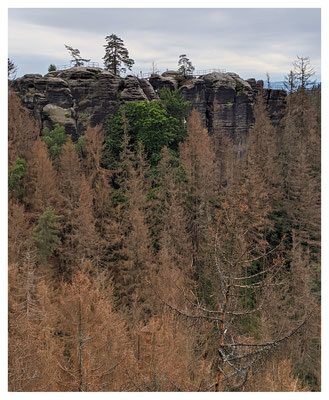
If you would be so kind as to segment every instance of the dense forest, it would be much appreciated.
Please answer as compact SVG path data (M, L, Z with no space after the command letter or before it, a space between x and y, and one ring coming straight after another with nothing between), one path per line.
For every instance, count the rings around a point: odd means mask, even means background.
M9 259L8 286L9 293L8 391L317 391L321 390L320 307L320 174L321 96L320 87L309 89L302 86L288 93L284 118L277 124L271 123L260 91L254 106L255 121L248 134L246 154L238 154L235 145L224 131L209 134L202 124L199 113L183 100L178 91L162 90L158 101L127 102L101 126L89 127L75 143L60 125L41 131L13 91L8 94L8 129Z

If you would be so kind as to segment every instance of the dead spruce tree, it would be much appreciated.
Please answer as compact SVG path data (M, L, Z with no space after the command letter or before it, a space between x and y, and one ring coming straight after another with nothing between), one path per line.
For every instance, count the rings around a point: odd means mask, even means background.
M128 391L130 384L124 370L131 368L134 363L134 358L132 354L126 333L126 328L123 320L119 314L114 311L114 307L111 283L107 284L98 282L92 275L93 268L90 262L85 262L80 271L74 274L71 283L62 283L59 292L58 302L55 306L57 314L57 325L58 333L56 337L57 355L57 362L59 371L57 384L60 391Z
M291 325L281 324L277 310L280 306L280 298L288 293L288 288L280 246L270 250L261 256L252 257L254 249L243 245L243 230L237 231L236 221L230 214L221 229L216 234L214 242L213 276L212 281L214 289L210 305L206 305L194 292L188 291L176 284L176 291L185 298L185 305L178 307L166 299L164 294L157 292L158 296L168 308L187 320L195 321L195 324L202 322L213 326L208 331L207 339L208 344L206 357L212 358L214 367L213 381L209 378L208 385L202 390L229 391L240 390L257 368L258 364L267 359L278 349L304 327L311 313ZM268 332L267 325L267 319L275 319L274 323L275 327L274 332ZM261 264L265 258L267 267L265 269L254 267ZM245 272L246 267L249 271L246 276ZM273 308L273 301L278 307ZM247 302L244 301L247 292ZM257 327L254 332L252 326Z
M261 204L268 201L277 180L271 181L269 160L273 150L272 131L270 124L266 125L263 114L251 134L246 173L241 176L238 186L233 183L219 194L219 203L209 201L210 197L196 198L194 204L198 206L195 210L203 210L208 204L208 218L203 220L203 214L196 213L195 224L191 233L197 240L205 227L198 221L207 221L208 230L207 241L208 254L203 267L207 270L207 285L210 290L201 297L198 291L188 290L180 285L179 281L173 283L178 293L184 297L185 303L175 304L173 295L168 299L164 290L154 288L158 296L169 309L186 319L198 324L202 322L208 326L203 346L199 350L204 352L204 357L212 360L214 373L202 390L229 391L241 390L263 360L268 360L276 350L303 329L309 317L309 313L288 323L284 317L281 322L280 308L283 304L283 299L289 295L289 284L285 266L284 252L281 242L272 248L266 240L267 216L271 209L270 204L263 210ZM210 157L207 162L194 164L195 157L186 157L187 149L182 148L185 167L192 178L195 185L201 186L208 176ZM201 135L201 124L193 124L193 136ZM266 155L264 167L261 174L261 160L255 148ZM266 191L256 204L257 192L264 187ZM200 248L196 247L194 251L198 256ZM189 127L194 121L192 115ZM198 193L196 187L193 194ZM193 145L188 152L193 150Z

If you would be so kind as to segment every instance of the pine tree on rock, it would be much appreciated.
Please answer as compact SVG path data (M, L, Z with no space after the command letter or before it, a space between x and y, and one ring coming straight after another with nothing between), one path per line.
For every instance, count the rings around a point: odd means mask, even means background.
M185 77L192 75L195 68L192 64L192 62L187 58L186 54L183 54L179 56L178 67L179 65L178 71Z
M105 47L105 56L103 57L105 69L111 72L115 75L120 75L120 72L125 72L127 67L130 71L135 61L129 58L128 50L124 47L124 43L122 39L120 39L117 35L113 34L105 37L107 44L103 46Z
M89 62L91 60L89 59L83 59L80 54L80 51L77 49L72 48L71 46L65 45L64 45L67 50L68 50L73 60L70 62L74 64L74 67L78 67L83 66L85 62Z

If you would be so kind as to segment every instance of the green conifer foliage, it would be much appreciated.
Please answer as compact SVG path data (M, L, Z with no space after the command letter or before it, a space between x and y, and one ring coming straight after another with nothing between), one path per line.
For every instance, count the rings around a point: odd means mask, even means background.
M179 65L178 71L186 77L186 76L191 75L192 75L195 69L195 67L193 66L191 61L187 58L186 54L183 54L179 56L178 67Z
M48 128L44 128L42 132L42 136L41 138L46 144L48 148L49 157L52 161L53 160L58 157L61 153L63 147L66 142L68 136L65 132L65 128L59 124L55 124L54 129L50 131Z
M84 158L85 155L84 150L84 149L86 145L86 140L85 136L80 136L77 141L75 145L75 148L77 153L79 157L80 158Z
M22 197L24 194L24 189L22 183L22 181L25 175L27 167L26 164L25 160L21 159L22 158L17 158L15 163L10 169L8 173L8 187L9 191L13 194L15 191L18 195L18 197Z
M130 71L134 63L134 60L129 58L128 50L124 46L123 40L114 34L109 35L111 36L106 36L105 40L108 44L104 45L105 49L105 56L103 57L105 69L111 72L116 75L120 75L120 72L126 73L126 66ZM125 67L122 67L123 64Z
M33 238L38 251L38 255L40 263L47 264L47 260L53 253L57 248L60 241L57 221L59 217L55 215L54 211L52 207L47 207L43 214L39 217L38 223L34 229L33 234Z
M105 126L106 136L106 141L105 152L103 161L109 169L115 169L122 148L123 136L123 113L127 121L127 127L129 139L129 143L136 149L139 142L142 144L148 158L154 167L161 157L160 153L164 146L177 151L179 143L183 141L186 134L186 130L184 122L189 103L182 100L177 93L172 95L165 91L162 94L164 100L148 102L147 101L137 102L130 102L121 107L118 114L114 116L107 121Z

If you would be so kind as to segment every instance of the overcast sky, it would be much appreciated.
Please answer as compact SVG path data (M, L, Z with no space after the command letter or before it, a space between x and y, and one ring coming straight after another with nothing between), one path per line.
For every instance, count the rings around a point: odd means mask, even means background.
M300 8L288 9L251 9L236 8L232 9L197 9L193 8L177 9L102 9L98 8L70 9L21 9L9 9L8 18L9 57L18 65L18 77L27 73L37 73L46 74L49 64L61 65L69 63L70 57L64 46L66 44L79 49L83 58L89 58L103 66L105 36L114 33L123 39L131 58L135 60L133 72L150 72L153 60L157 65L159 70L176 69L179 55L186 54L197 70L219 68L238 73L242 78L254 77L258 79L266 79L266 72L270 74L272 81L283 80L284 76L292 67L292 63L297 56L309 56L317 72L316 79L320 80L321 34L321 9Z

